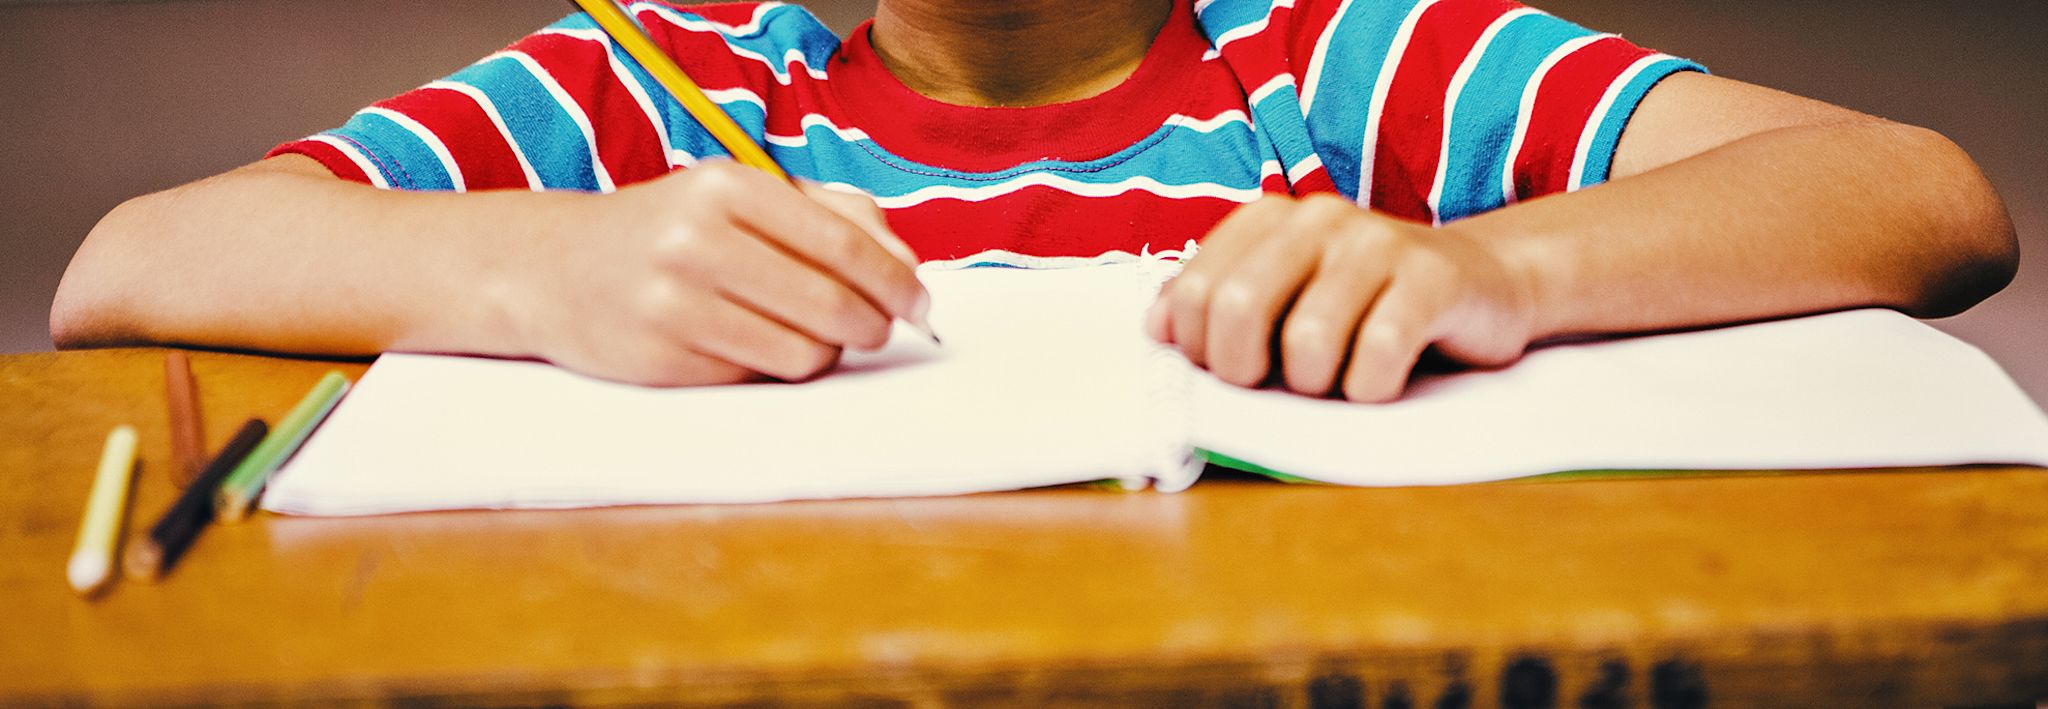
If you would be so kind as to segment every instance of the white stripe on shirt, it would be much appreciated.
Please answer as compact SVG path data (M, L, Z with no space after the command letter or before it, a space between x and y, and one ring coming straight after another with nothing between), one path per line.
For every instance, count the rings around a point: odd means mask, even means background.
M373 186L380 189L390 189L391 187L383 172L378 168L359 150L352 143L324 133L311 136L307 139L325 144L337 149L350 161L363 171Z

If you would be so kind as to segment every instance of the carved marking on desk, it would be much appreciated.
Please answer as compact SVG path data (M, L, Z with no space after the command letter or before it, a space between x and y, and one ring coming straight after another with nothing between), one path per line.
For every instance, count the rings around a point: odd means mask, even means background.
M1709 696L1707 686L1697 666L1681 658L1672 658L1655 666L1650 675L1652 704L1657 709L1702 709L1709 704Z
M1308 685L1309 704L1312 709L1367 709L1364 683L1355 676L1339 673L1328 673L1313 678Z
M1525 656L1510 663L1502 672L1500 688L1501 705L1506 709L1555 709L1557 693L1557 676L1547 659L1535 656Z
M1453 679L1445 688L1435 703L1435 709L1468 709L1471 704L1471 689L1462 679Z
M1382 703L1382 709L1413 709L1413 702L1405 682L1395 681L1390 684Z
M1630 706L1628 692L1631 676L1630 668L1621 660L1610 659L1602 663L1598 669L1599 676L1585 690L1580 696L1578 706L1582 709L1625 709Z

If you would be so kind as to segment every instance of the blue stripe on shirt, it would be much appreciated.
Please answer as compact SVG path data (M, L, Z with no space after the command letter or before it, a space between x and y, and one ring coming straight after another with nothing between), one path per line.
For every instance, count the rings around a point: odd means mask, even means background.
M438 157L419 136L385 116L364 112L355 114L342 126L327 132L366 147L380 159L372 160L392 187L410 190L453 190L453 182Z
M806 146L768 145L771 156L788 169L799 163L832 166L827 173L801 176L822 181L847 183L877 197L903 196L924 188L942 185L969 188L1010 180L1031 172L1050 172L1077 183L1106 184L1146 175L1164 184L1219 184L1227 188L1257 189L1258 169L1263 159L1251 129L1242 122L1231 122L1206 133L1182 126L1163 127L1125 149L1098 159L1086 161L1038 160L995 172L968 172L909 162L888 153L869 139L849 141L823 125L812 125L805 131Z
M1307 129L1338 191L1357 201L1364 141L1372 98L1383 66L1389 58L1396 35L1418 0L1354 0L1333 21L1335 25L1329 40L1306 119Z
M1503 174L1508 164L1526 83L1551 51L1571 40L1592 34L1589 30L1544 13L1521 16L1502 28L1475 67L1458 101L1448 128L1449 148L1438 214L1444 223L1504 206Z

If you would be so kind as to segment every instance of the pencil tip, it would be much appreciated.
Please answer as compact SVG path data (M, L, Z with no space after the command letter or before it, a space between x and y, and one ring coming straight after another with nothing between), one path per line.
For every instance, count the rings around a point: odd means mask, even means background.
M905 318L905 322L935 345L943 345L943 343L924 314L920 313L915 316Z

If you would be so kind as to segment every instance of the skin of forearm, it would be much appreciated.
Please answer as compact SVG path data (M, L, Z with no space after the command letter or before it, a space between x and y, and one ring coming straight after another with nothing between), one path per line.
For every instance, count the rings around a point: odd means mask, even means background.
M573 211L543 202L568 203L583 195L521 192L419 193L379 190L334 179L310 160L288 156L127 202L102 219L85 241L59 288L52 312L52 336L59 347L167 343L268 351L366 355L393 349L527 355L513 314L511 275L536 255L535 241L567 227Z
M1535 337L1682 328L1865 306L1891 307L1923 318L1952 315L1994 293L2011 280L2018 259L2012 228L2003 204L1970 159L1946 139L1930 131L1871 118L1767 130L1654 169L1577 192L1533 200L1448 225L1496 247L1513 268L1522 271L1536 304Z

